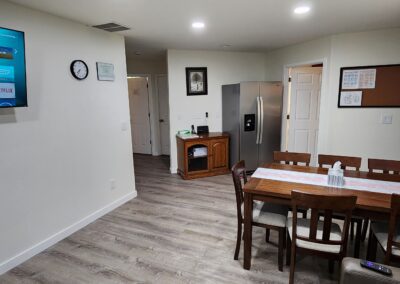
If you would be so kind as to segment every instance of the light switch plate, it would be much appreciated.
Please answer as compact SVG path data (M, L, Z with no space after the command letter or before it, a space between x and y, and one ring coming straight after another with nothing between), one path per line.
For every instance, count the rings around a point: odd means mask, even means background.
M390 114L382 114L381 119L382 124L392 124L393 116Z

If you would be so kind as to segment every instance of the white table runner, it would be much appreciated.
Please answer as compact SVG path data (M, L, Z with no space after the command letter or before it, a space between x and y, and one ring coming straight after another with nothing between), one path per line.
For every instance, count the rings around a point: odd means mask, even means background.
M322 186L328 186L327 180L328 176L327 175L311 173L300 172L284 170L271 169L267 168L258 168L251 177L257 178L277 180L282 181L315 185ZM343 188L347 189L368 191L373 192L390 194L395 193L400 193L400 182L392 182L376 180L358 178L344 177L345 182Z

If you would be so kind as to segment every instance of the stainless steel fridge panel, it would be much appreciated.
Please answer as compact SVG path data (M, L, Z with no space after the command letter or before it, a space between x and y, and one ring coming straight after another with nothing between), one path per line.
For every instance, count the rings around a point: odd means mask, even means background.
M230 153L229 162L231 168L234 164L240 160L239 152L240 138L240 84L234 84L230 85L222 85L222 128L223 132L229 133L230 137L230 145L229 149Z
M256 127L258 123L257 116L257 98L259 95L259 82L244 82L240 84L240 159L245 161L247 170L253 170L257 168L258 162L258 155L257 132L257 127L252 131L244 131L244 127L245 121L244 116L247 114L255 114L256 119L255 123Z
M281 136L281 122L282 108L283 88L281 82L260 82L260 96L263 102L263 107L262 132L261 143L259 146L259 165L266 163L272 162L273 158L273 151L280 150Z

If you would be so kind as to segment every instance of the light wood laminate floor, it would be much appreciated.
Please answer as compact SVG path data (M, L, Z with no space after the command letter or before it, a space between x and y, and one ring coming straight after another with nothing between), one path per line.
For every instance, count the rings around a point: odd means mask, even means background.
M169 174L169 158L134 155L136 182L138 197L106 215L0 277L0 283L287 283L289 268L285 266L283 272L279 272L277 266L277 234L271 231L271 243L265 243L265 229L254 228L253 255L251 271L243 270L243 247L238 261L233 260L237 225L234 189L230 175L221 176L185 181L178 176ZM338 269L336 264L334 274L329 275L327 261L317 258L298 256L296 271L296 283L337 283ZM366 250L363 244L362 253Z

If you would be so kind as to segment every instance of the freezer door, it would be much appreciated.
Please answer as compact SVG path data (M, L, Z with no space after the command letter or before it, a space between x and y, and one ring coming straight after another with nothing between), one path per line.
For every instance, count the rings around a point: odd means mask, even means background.
M230 137L230 148L229 162L231 168L235 162L239 162L239 153L240 121L240 113L239 109L240 103L239 99L240 97L240 84L234 84L230 85L222 85L222 128L223 132L229 133Z
M281 136L281 122L282 108L283 88L281 82L262 82L260 85L260 97L262 109L261 129L259 151L259 165L272 162L273 158L273 151L280 150Z
M257 98L259 95L259 89L260 87L259 82L242 82L240 85L240 160L244 160L246 165L246 169L251 170L256 170L258 163L258 153L257 134L259 129L258 124L259 126L259 112L257 112ZM254 127L245 127L247 123L254 124ZM254 121L248 121L249 119Z

